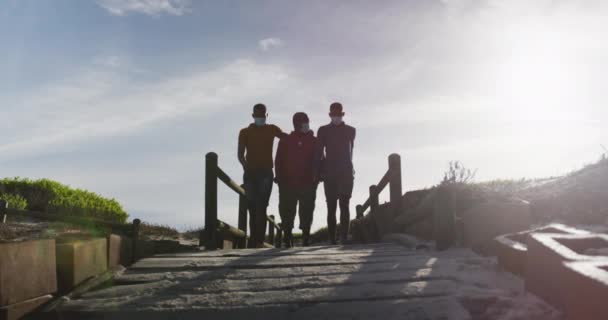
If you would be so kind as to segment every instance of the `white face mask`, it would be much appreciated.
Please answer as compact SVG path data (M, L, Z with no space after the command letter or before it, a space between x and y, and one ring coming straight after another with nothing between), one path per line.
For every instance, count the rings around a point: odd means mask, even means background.
M342 123L343 121L343 117L341 116L333 116L332 115L331 120L334 125L338 125Z
M266 124L266 118L260 117L255 117L254 120L255 125L258 126L262 126Z
M311 130L310 129L309 123L305 123L301 124L301 126L300 131L303 133L307 133Z

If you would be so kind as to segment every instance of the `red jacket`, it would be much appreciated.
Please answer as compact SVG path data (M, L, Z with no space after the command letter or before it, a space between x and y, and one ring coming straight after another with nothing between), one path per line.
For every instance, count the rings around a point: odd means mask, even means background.
M316 183L315 179L318 175L318 162L316 158L318 154L318 142L312 131L305 133L294 131L288 136L280 140L277 151L275 161L275 169L277 182L282 185L292 188L300 188L310 186Z

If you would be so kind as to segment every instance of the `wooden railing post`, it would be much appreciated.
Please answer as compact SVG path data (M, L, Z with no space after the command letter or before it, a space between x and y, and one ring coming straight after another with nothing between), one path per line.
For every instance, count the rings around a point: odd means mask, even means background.
M274 215L269 215L269 217L272 222L268 224L268 232L269 242L270 244L274 244L275 232L275 219Z
M248 211L247 204L247 199L244 195L239 195L239 201L238 224L238 228L243 231L247 235L247 213L248 215L247 209ZM242 248L246 248L247 236L244 237L240 242L238 247L242 249ZM242 188L244 188L244 185L241 185Z
M203 239L202 234L199 238L199 247L204 245L207 250L216 250L218 245L217 230L217 197L218 183L217 179L218 159L218 154L211 152L206 155L205 191L205 239Z
M396 211L397 210L401 201L403 195L402 190L402 178L401 159L400 155L396 154L391 154L389 157L389 170L390 180L389 184L390 190L390 201Z
M7 222L7 214L8 202L4 200L0 200L0 222L4 224Z
M133 263L137 261L138 257L138 249L140 233L140 228L141 220L139 219L134 219L132 223L132 259Z
M369 189L370 207L370 213L372 213L376 211L379 206L379 195L378 188L376 185L372 185Z

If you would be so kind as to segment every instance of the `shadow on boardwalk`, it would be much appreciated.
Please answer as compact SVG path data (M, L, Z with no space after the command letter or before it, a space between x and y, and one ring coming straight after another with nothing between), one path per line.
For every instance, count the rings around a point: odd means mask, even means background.
M489 283L465 283L456 274L463 271L479 273L486 269L487 260L468 253L457 253L440 256L428 251L411 251L398 245L386 244L310 247L306 248L222 251L190 254L161 255L142 260L117 279L114 286L86 294L80 299L67 302L58 310L57 319L199 319L203 318L224 319L419 319L475 319L470 316L471 309L462 298L462 287L470 288L471 293L483 298L489 294L497 295L498 288L512 279L493 280ZM483 309L499 299L479 299L470 304ZM489 301L480 307L479 301Z

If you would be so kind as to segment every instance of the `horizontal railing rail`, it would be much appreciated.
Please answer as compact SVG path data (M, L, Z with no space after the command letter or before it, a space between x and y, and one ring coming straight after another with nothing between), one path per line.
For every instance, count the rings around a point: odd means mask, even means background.
M247 215L248 211L247 204L246 192L243 185L240 185L221 169L218 164L218 154L211 152L206 155L205 184L205 227L199 236L199 244L209 250L216 250L220 246L220 242L224 239L233 239L233 248L245 248L247 245ZM218 181L222 182L239 196L238 223L237 229L218 219L217 213L218 211ZM276 243L274 240L274 231L277 230L277 235L282 234L280 224L275 223L273 215L266 218L269 223L269 235L272 233L271 242Z
M391 154L388 159L389 168L377 185L373 185L369 187L369 196L363 204L356 206L356 214L357 218L362 218L366 210L370 208L370 214L379 207L379 194L388 186L390 190L390 201L391 205L395 211L399 209L402 195L402 178L401 157L397 154Z
M378 184L369 186L369 196L362 204L356 206L356 219L351 222L351 232L354 240L363 242L376 241L381 238L381 232L386 232L386 219L387 217L383 215L378 215L380 206L379 197L382 191L388 187L390 191L390 200L388 210L388 214L394 216L398 215L401 208L402 200L402 178L401 159L398 154L391 154L388 158L388 169L380 180ZM369 208L369 214L365 217L365 213ZM382 227L378 227L378 222Z

